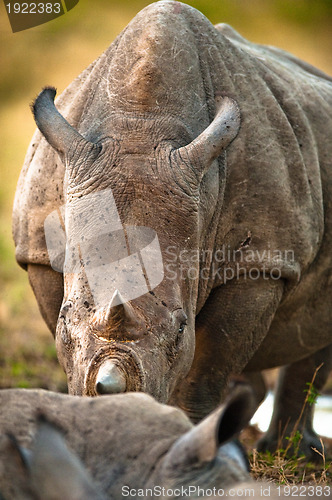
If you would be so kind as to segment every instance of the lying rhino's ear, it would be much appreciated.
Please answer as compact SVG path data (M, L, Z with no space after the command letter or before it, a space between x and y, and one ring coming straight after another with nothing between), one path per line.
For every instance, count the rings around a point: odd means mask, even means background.
M252 392L249 388L244 387L235 391L233 395L220 407L176 441L165 458L167 462L166 466L180 471L188 467L199 466L211 461L216 457L219 447L235 437L249 422L255 410Z
M19 444L15 437L10 433L0 436L0 489L3 495L3 498L0 493L0 499L18 498L25 499L34 498L30 486L28 463L27 459L28 455L27 450L23 449Z
M75 500L73 499L88 500L92 499L100 500L104 499L103 495L98 492L90 476L77 456L71 451L68 448L61 430L49 422L45 416L41 414L38 420L38 427L31 451L31 458L29 462L30 475L33 488L38 494L38 498L49 498L50 492L54 492L52 499L58 499Z
M28 467L28 463L29 451L21 447L13 434L10 433L6 434L7 442L7 448L8 460L14 462L17 469L26 470Z
M209 126L195 139L188 145L178 149L177 153L183 161L193 166L200 182L213 161L224 152L226 148L233 140L237 136L240 126L240 113L238 105L233 99L226 97L216 99L217 112L215 117Z
M89 149L94 150L97 148L96 144L88 141L66 121L64 117L59 113L54 104L54 100L56 93L56 89L52 87L47 87L39 94L32 106L32 110L34 115L35 121L39 129L49 143L59 154L62 160L66 158L71 150L74 151L78 149L89 151Z

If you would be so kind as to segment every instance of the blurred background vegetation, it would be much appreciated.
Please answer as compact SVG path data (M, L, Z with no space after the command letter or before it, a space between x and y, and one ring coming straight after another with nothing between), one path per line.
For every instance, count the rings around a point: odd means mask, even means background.
M106 49L115 37L138 11L151 2L140 0L80 0L79 4L67 14L44 25L12 34L2 1L0 5L0 42L1 60L0 83L0 136L1 140L0 161L0 327L0 387L42 387L55 390L65 390L66 386L64 374L58 365L52 338L41 318L33 295L29 287L26 273L16 265L11 232L11 211L16 184L28 145L35 128L29 105L42 87L48 84L57 87L59 93L91 62ZM228 22L245 37L256 42L279 46L331 74L332 70L332 0L194 0L186 2L203 12L213 23Z

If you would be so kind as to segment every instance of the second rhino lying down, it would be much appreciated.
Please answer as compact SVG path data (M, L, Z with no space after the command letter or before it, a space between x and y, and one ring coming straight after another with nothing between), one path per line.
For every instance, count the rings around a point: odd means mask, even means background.
M142 497L138 490L165 488L175 492L175 496L167 494L167 498L183 497L176 494L176 489L192 487L190 498L198 498L197 488L210 489L227 489L234 485L250 480L244 453L236 443L230 441L247 423L252 415L252 402L251 393L244 389L238 390L226 403L195 427L181 410L158 403L150 396L140 393L130 393L93 399L66 395L40 390L9 389L0 391L0 498L8 499L81 500L110 498L114 499ZM157 494L148 498L156 498L162 496Z

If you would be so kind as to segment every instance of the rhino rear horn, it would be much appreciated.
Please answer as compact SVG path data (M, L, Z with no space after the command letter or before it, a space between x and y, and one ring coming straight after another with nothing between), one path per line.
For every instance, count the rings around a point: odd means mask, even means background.
M132 305L124 299L119 290L115 290L107 308L102 308L96 311L91 321L93 327L97 334L99 330L104 337L107 333L107 329L111 329L112 333L116 334L116 328L123 327L125 328L129 325L136 325L138 330L142 320L140 319ZM126 331L127 335L128 331Z
M187 161L194 167L200 181L213 161L220 156L230 143L234 140L238 133L240 126L240 112L236 101L228 97L222 98L216 98L217 113L215 117L208 127L197 137L189 144L178 149L177 153L183 161Z
M118 290L115 290L109 305L106 311L105 319L107 324L110 325L114 322L129 322L136 323L137 319L134 309L130 303L125 301Z
M35 121L39 129L51 146L58 152L62 159L68 157L70 150L74 151L78 148L82 149L85 148L96 149L97 145L86 140L78 131L74 129L58 111L55 106L54 101L56 93L56 89L52 87L45 87L38 96L32 106L32 110L34 115Z
M220 447L236 437L239 432L247 425L255 412L254 399L251 389L245 387L241 387L221 406L197 425L190 430L176 441L165 458L166 467L180 472L187 468L188 464L192 466L194 463L198 467L212 461L216 456Z

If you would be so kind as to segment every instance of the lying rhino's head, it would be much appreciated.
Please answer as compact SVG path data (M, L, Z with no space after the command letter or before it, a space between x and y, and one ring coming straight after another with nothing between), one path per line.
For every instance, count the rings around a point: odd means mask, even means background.
M222 406L218 408L198 425L194 426L181 410L158 403L146 394L131 393L91 399L82 397L75 397L47 391L14 389L0 392L1 405L4 410L0 416L0 489L5 498L44 499L82 499L120 498L124 496L152 498L202 498L202 490L225 489L240 482L249 480L248 462L243 450L236 442L231 441L249 421L253 412L253 404L251 392L243 388L233 393ZM5 431L16 437L15 442L6 438ZM155 491L153 496L141 492ZM36 406L41 413L42 418L36 414Z
M63 262L64 270L64 297L56 332L56 341L59 358L67 374L70 393L92 395L130 391L143 391L151 394L161 401L168 401L177 381L186 375L193 360L195 339L194 326L198 289L198 281L192 261L187 265L191 272L186 272L186 263L182 260L180 273L173 257L184 250L192 251L200 248L202 227L208 220L202 220L200 201L200 184L204 175L237 133L239 125L238 107L231 99L221 98L215 119L196 139L182 147L159 137L167 137L167 124L162 120L155 119L152 128L149 120L122 116L114 118L114 134L92 142L88 141L59 114L54 105L55 89L47 88L38 97L33 108L36 122L48 142L59 154L66 167L65 186L65 205L47 219L45 227L51 261L57 261L59 245L66 245ZM61 227L65 228L67 242L61 234Z

